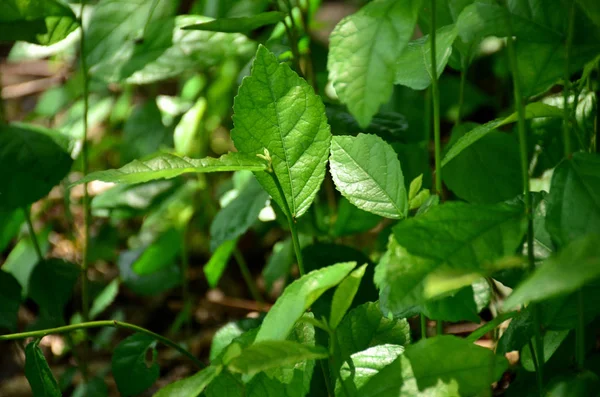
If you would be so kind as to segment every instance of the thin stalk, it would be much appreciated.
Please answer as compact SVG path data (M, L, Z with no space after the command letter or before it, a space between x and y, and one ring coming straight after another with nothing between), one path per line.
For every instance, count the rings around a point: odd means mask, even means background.
M528 344L528 348L529 348L532 359L532 361L536 375L540 370L540 366L538 361L538 357L536 355L534 347L531 341L529 341ZM536 377L538 386L539 393L540 397L542 395L543 383L542 379L538 376Z
M296 27L293 15L293 9L289 1L290 0L286 0L286 6L288 9L288 15L290 19L290 23L289 26L284 18L283 22L288 38L290 42L290 47L292 52L293 58L293 63L297 73L301 76L303 75L300 65L300 56L298 50L298 43L296 35ZM283 11L279 5L279 1L275 0L275 6L280 10L278 11Z
M30 211L26 208L24 206L23 211L25 216L28 229L30 237L32 242L37 256L40 261L44 259L44 256L41 250L33 225L31 218Z
M511 312L503 313L494 318L494 319L478 328L473 332L466 338L470 342L474 342L478 340L486 334L491 331L495 329L503 322L516 316L518 313L516 310Z
M455 126L458 126L462 122L465 93L466 83L467 77L468 59L469 55L467 55L467 59L463 62L462 66L460 82L459 91L459 97L457 117L456 121Z
M565 64L564 77L563 100L563 135L565 156L569 157L572 151L571 144L569 123L569 95L571 86L570 81L570 57L572 44L575 6L574 2L571 2L569 13L567 37L566 42L566 51Z
M420 314L420 325L421 339L427 339L427 319L425 315L424 314Z
M435 155L435 189L437 194L442 198L442 181L441 158L441 142L440 119L439 89L437 73L436 50L436 0L431 0L431 31L430 35L431 45L431 65L432 91L433 111L434 123L433 127L434 133Z
M112 327L125 329L136 332L142 333L152 337L163 344L176 350L191 360L198 368L203 369L205 365L185 349L173 341L161 335L155 333L149 330L136 325L115 320L104 320L100 321L94 321L69 325L60 327L41 330L3 335L0 335L0 341L17 340L29 338L42 338L48 335L55 334L62 334L71 332L82 329L88 329L106 327Z
M286 215L290 229L292 240L293 245L297 260L300 276L303 276L305 273L303 258L301 252L301 248L298 235L298 232L295 220L288 205L287 200L277 176L274 171L271 171L270 174L275 184L282 199L284 205L283 209Z
M525 108L521 88L520 77L517 58L515 52L512 35L507 38L507 46L509 62L513 77L513 93L518 115L518 130L523 191L525 204L525 212L527 219L527 252L529 272L535 271L535 261L533 249L534 242L532 199L530 192L529 167L529 162L527 148L527 134L525 120ZM539 388L539 394L542 394L544 357L543 342L541 334L540 319L541 317L540 308L537 306L533 308L534 317L535 339L537 358L540 365L536 372ZM509 29L511 28L509 19Z
M246 262L242 254L236 246L233 251L233 255L239 267L243 277L250 292L254 300L260 304L265 303L253 279Z
M189 290L188 276L189 272L189 260L188 255L189 251L186 237L187 233L184 232L182 239L181 252L181 257L182 263L181 267L182 275L182 297L184 310L186 310L191 301ZM185 318L185 323L184 327L185 331L185 338L189 337L191 334L191 318L189 310Z

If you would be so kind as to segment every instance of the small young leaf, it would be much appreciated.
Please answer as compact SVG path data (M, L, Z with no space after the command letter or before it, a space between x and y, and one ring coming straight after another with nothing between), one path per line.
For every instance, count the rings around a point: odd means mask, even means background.
M0 125L0 169L3 170L0 187L0 211L7 211L27 206L43 197L69 172L73 161L68 151L69 143L67 139L58 132L35 126L23 124L12 124L10 125Z
M269 196L258 182L252 177L240 192L237 197L218 212L210 226L211 243L211 250L215 251L218 247L226 241L236 239L247 231L257 219L260 212L266 206Z
M268 340L285 340L296 322L304 313L324 292L340 283L350 272L356 266L356 262L349 262L347 263L341 263L310 272L294 282L287 287L266 316L256 338L256 342Z
M406 48L401 54L397 61L396 67L395 84L403 85L415 90L425 90L431 83L432 76L431 63L431 49L430 36L426 35L414 41L410 42ZM438 29L436 33L436 47L437 77L441 75L452 53L452 45L457 36L457 32L454 25L449 25Z
M280 23L285 18L285 14L281 12L271 11L247 17L223 18L201 23L191 25L183 26L182 30L199 30L232 33L246 33L264 26Z
M251 375L271 369L294 364L302 361L328 358L328 353L326 348L319 346L308 346L295 342L282 340L256 342L242 351L241 354L228 363L228 367L230 371Z
M64 308L71 298L73 289L76 283L80 273L79 267L72 263L59 259L48 259L38 263L31 275L29 282L29 295L40 307L41 311L53 318L62 320Z
M151 386L158 378L160 373L160 369L156 360L157 352L154 347L155 341L152 337L145 334L138 333L128 337L121 342L114 350L112 360L112 373L120 393L124 396L134 396L139 394ZM152 356L152 360L149 364L147 361L147 351L151 348Z
M34 396L38 397L62 397L58 383L54 377L42 352L38 345L40 340L38 340L28 344L25 349L26 360L25 363L25 375L31 387Z
M237 243L237 239L234 239L223 242L215 251L208 262L203 269L204 273L211 288L215 288L226 267L229 260Z
M592 233L600 234L600 155L585 153L574 153L572 159L564 160L554 171L550 191L547 197L547 204L546 227L555 242L560 246L565 246L576 239Z
M119 291L120 280L116 278L107 285L98 295L94 300L91 308L89 314L90 320L95 318L110 306L116 297Z
M444 166L457 156L464 150L471 145L492 131L506 124L517 122L517 114L516 112L503 119L497 119L477 127L465 134L451 147L442 160L442 166ZM563 112L560 108L544 104L540 102L535 102L526 106L525 113L526 119L530 119L542 117L562 117Z
M508 362L504 357L496 355L492 350L478 346L456 336L438 336L422 340L406 347L405 355L409 360L417 382L419 390L423 391L430 387L437 385L440 380L446 384L455 381L459 387L460 395L476 395L491 387L492 383L499 379L508 366Z
M405 217L408 209L407 194L401 167L396 153L390 145L375 135L361 134L355 137L347 136L337 136L333 138L331 145L331 154L330 163L332 176L338 190L353 204L361 209L387 218L398 219Z
M77 184L99 180L106 182L123 183L140 183L160 179L169 179L187 173L197 173L220 172L243 170L265 171L267 166L264 161L255 156L232 152L217 158L208 157L201 159L193 159L166 153L160 153L146 160L136 160L118 169L93 172L77 182Z
M423 174L420 174L419 176L412 181L411 182L409 187L409 191L408 198L410 200L414 199L419 191L421 190L423 178Z
M368 126L372 116L376 114L381 104L386 103L391 96L396 72L396 63L412 36L416 22L421 0L398 1L394 0L383 0L369 3L356 13L346 17L339 22L330 36L330 52L328 58L329 77L341 101L348 105L349 110L363 128Z
M331 312L329 320L329 324L332 329L336 329L342 319L351 305L354 298L358 290L368 264L364 264L364 265L353 271L338 285L334 293L331 308Z
M304 214L313 201L324 177L331 136L323 103L306 81L301 78L285 64L280 64L274 54L261 45L258 50L252 68L251 75L244 79L234 103L234 128L231 135L237 149L250 155L263 154L266 147L271 157L273 171L279 181L285 197L281 196L272 176L261 173L256 175L259 182L281 207L285 209L284 200L287 201L292 217L297 218Z
M503 304L506 309L513 308L520 304L540 301L573 292L586 284L596 280L600 277L600 240L600 234L590 234L572 242L555 256L548 259L534 272L532 276L518 286Z
M21 301L21 287L15 277L0 269L0 329L7 328L5 329L13 330L17 327L18 312Z
M153 397L169 397L173 396L182 397L196 397L205 390L208 385L220 374L222 367L220 366L210 366L189 377L172 383L163 388L153 395Z

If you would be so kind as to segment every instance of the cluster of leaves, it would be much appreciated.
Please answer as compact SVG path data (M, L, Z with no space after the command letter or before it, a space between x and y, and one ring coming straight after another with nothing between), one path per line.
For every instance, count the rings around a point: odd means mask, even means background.
M93 214L117 222L145 214L144 222L127 250L114 257L99 230L86 257L117 262L120 277L98 290L85 321L103 315L122 285L140 295L154 295L186 282L186 271L186 236L192 218L209 230L211 258L203 269L210 286L217 286L240 237L250 229L289 229L291 236L277 245L262 274L269 289L279 279L289 280L295 262L301 276L287 285L265 317L249 324L229 323L213 337L209 366L156 392L156 396L448 396L484 396L509 367L505 353L518 350L522 356L507 394L593 395L600 381L594 331L600 317L600 158L598 154L597 86L600 49L600 7L593 1L508 0L505 5L491 0L373 0L339 22L331 34L327 62L317 63L317 43L307 44L311 21L321 1L197 1L188 15L178 15L176 0L105 0L82 8L78 18L69 5L58 0L6 0L0 6L0 41L19 41L10 56L66 56L80 41L79 70L64 86L45 92L31 117L52 118L62 112L68 115L55 130L24 123L0 124L0 168L6 170L0 189L0 248L4 251L29 215L29 207L62 181L66 196L80 184L100 181L118 184L90 201ZM20 302L28 297L39 306L40 316L30 332L65 325L65 310L81 272L77 265L60 259L44 259L48 238L36 238L32 230L17 243L0 270L0 327L15 330ZM518 65L512 76L528 106L484 124L461 121L478 107L494 101L465 83L470 65L493 57L500 82L509 82L503 42L512 40ZM138 395L153 385L160 375L154 335L142 331L122 340L113 352L112 373L122 395ZM445 98L447 119L456 122L447 144L435 159L448 191L430 193L429 138L429 102L421 92L439 80L443 90L455 90L454 80L442 78L447 67L464 76L457 95ZM105 123L123 132L117 141L108 134L95 150L95 161L121 145L117 168L89 173L75 183L69 172L88 169L79 143L87 138L87 119L94 124ZM494 318L466 339L444 334L414 342L408 319L417 315L440 322L480 321L494 313ZM35 395L62 395L36 340L26 346L26 374ZM233 178L224 184L221 206L209 225L195 199L202 195L202 207L213 207L208 173L233 172ZM177 96L156 96L133 106L133 89L178 79L184 81ZM493 350L472 343L511 316L512 320ZM100 375L79 386L77 395L107 395L106 387ZM528 130L526 142L511 131L517 121ZM375 227L379 234L366 245L359 242ZM227 130L231 104L233 127L219 142L218 133ZM74 329L87 327L77 315L69 320ZM559 83L563 85L561 96L549 91ZM417 27L425 36L410 41ZM71 342L80 343L89 337L81 333ZM434 37L435 73L430 61ZM530 194L529 176L539 189ZM114 84L123 87L115 101ZM515 290L503 300L505 287Z

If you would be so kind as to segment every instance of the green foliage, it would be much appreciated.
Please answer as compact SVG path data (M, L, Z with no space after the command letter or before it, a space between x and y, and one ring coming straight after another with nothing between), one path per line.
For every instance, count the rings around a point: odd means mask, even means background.
M58 383L54 377L43 353L39 346L40 339L28 344L25 349L25 374L35 396L46 397L61 397L62 395Z
M186 30L200 30L231 33L246 33L264 26L280 23L285 18L285 14L281 12L266 12L249 17L222 18L211 21L185 26L181 29Z
M10 274L0 270L0 328L4 328L12 330L16 328L18 316L18 312L21 301L21 287L16 279Z
M358 291L361 281L366 271L367 264L365 264L360 267L349 274L347 278L342 281L335 290L332 300L331 309L331 313L329 319L329 325L332 329L336 329L342 319L350 307L355 296Z
M125 396L133 396L141 393L148 388L158 379L160 370L158 363L156 361L157 353L154 347L156 342L153 338L145 334L137 333L123 340L114 350L112 361L112 372L118 387L120 393ZM151 350L151 358L148 360L148 350Z
M166 397L175 395L182 397L193 397L197 396L204 391L209 384L218 376L221 371L221 367L210 366L189 377L172 383L162 389L153 396L156 397Z
M72 292L80 272L79 268L74 264L63 260L53 259L48 259L40 262L36 265L29 280L28 294L38 305L43 314L55 319L62 324L63 312L65 306L71 298ZM47 281L52 279L52 283Z

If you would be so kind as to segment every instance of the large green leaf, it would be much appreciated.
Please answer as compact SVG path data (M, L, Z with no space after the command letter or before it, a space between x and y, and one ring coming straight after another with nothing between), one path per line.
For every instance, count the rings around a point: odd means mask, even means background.
M341 101L346 104L352 114L363 128L367 126L382 104L387 102L391 96L396 75L396 63L410 39L414 31L421 0L377 0L368 4L356 13L346 17L336 26L330 37L330 52L328 58L329 77Z
M408 201L401 166L396 153L391 146L376 135L360 134L356 137L348 136L336 136L332 139L330 164L332 176L338 190L353 204L362 209L388 218L397 219L405 217L408 210Z
M342 360L345 360L354 354L375 346L385 344L391 344L405 346L411 343L410 328L407 320L397 318L391 319L383 315L379 309L377 303L370 302L357 307L352 310L343 318L338 327L335 334L340 350Z
M600 238L600 234L589 234L569 244L555 256L548 259L534 272L532 276L518 286L504 303L506 308L511 308L523 303L539 301L573 292L586 284L596 280L600 277L600 246L598 242Z
M287 287L266 316L256 338L257 342L268 340L285 340L296 322L304 313L324 292L340 283L350 272L356 266L356 262L348 262L338 264L310 272L294 282Z
M61 397L62 395L58 383L54 377L42 352L38 345L39 343L39 339L28 344L25 349L25 375L31 387L34 396L38 397Z
M2 174L0 186L0 211L7 211L17 208L26 206L44 197L69 171L73 162L67 150L69 145L67 139L58 132L31 125L21 124L13 124L11 125L0 125L0 169L6 170Z
M403 85L416 90L422 90L427 88L431 83L432 72L431 63L431 47L430 36L427 35L409 43L407 47L401 54L397 61L397 68L395 78L395 84ZM436 69L438 78L441 75L452 53L452 45L457 36L457 32L454 25L449 25L441 28L436 31Z
M39 306L41 311L53 318L62 320L64 308L71 298L72 292L80 273L79 267L72 263L59 259L48 259L38 263L31 274L29 282L28 294Z
M525 230L524 212L521 204L471 205L459 202L450 202L432 208L423 215L405 220L394 227L393 231L396 239L411 254L430 259L439 265L444 264L453 269L478 270L484 270L486 264L502 257L514 254L521 243Z
M269 196L253 176L238 194L238 196L218 212L210 226L211 244L211 248L213 251L227 240L235 239L247 231L257 219L260 212L266 206Z
M155 393L153 397L169 397L173 396L182 397L196 397L205 390L205 388L221 373L221 367L214 366L210 366L189 377L172 383L163 388L156 393Z
M440 380L446 384L456 381L461 396L476 395L491 387L491 384L499 379L508 366L507 360L502 356L496 355L492 350L478 346L456 336L439 336L419 341L415 344L407 346L405 354L410 363L420 391L437 385Z
M124 50L133 51L134 40L140 38L143 29L148 22L156 20L172 15L175 11L176 3L170 0L160 0L149 2L145 0L106 0L101 2L95 7L85 35L85 56L87 64L93 74L96 65L103 63L109 63L114 59L122 57ZM121 48L129 39L132 48Z
M202 159L193 159L166 153L160 153L146 160L136 160L118 169L93 172L76 183L83 183L98 180L117 183L140 183L158 179L169 179L187 173L198 173L219 172L243 170L265 171L267 166L265 162L257 157L236 152L231 152L218 158L207 157Z
M516 122L518 117L516 112L503 119L497 119L477 127L465 134L451 147L442 160L442 166L444 166L468 147L494 130L504 125ZM534 102L526 106L525 111L525 115L526 119L530 119L542 117L562 117L563 111L559 108L538 102Z
M125 339L115 348L112 358L112 372L119 391L124 396L134 396L141 393L152 385L159 378L160 370L157 360L157 352L154 346L156 341L151 336L144 334L137 333ZM151 350L152 358L147 362L147 350Z
M271 155L273 172L279 181L285 197L282 197L270 174L256 174L258 181L283 209L286 200L293 218L300 217L309 208L317 193L325 174L325 166L329 152L330 134L324 107L320 98L309 85L286 65L278 63L277 58L264 47L260 45L253 64L251 75L244 79L234 103L234 128L231 135L238 150L251 155L262 154L266 148Z
M522 191L520 175L519 146L517 140L509 134L493 131L463 150L459 156L445 166L443 174L443 179L447 186L459 197L471 203L488 204L501 202L515 197ZM452 141L456 140L478 127L475 123L463 123L453 130Z
M228 363L228 367L230 371L251 375L271 369L295 364L302 361L328 358L328 351L324 347L318 346L308 346L295 342L284 340L274 340L257 342L243 350L241 354Z
M36 0L32 1L22 0L4 0L0 5L0 41L25 41L45 45L53 44L63 39L78 27L78 22L76 16L68 5L59 0Z
M571 159L564 160L554 171L550 189L550 193L547 197L547 204L546 227L555 242L560 246L565 246L576 239L591 233L600 234L600 158L597 154L581 153L574 153Z
M598 26L600 26L600 5L597 1L593 0L576 0L581 8L592 21Z
M285 17L285 13L273 11L271 12L266 12L251 16L245 17L223 18L201 23L193 24L182 27L185 30L199 30L232 33L246 33L264 26L276 24L282 21Z
M331 306L331 311L329 319L329 324L332 329L336 329L342 319L350 307L358 290L368 264L364 264L364 265L353 271L338 285L334 293Z
M16 279L10 274L4 271L0 270L0 329L7 328L5 329L13 330L17 327L18 312L21 301L21 287Z

